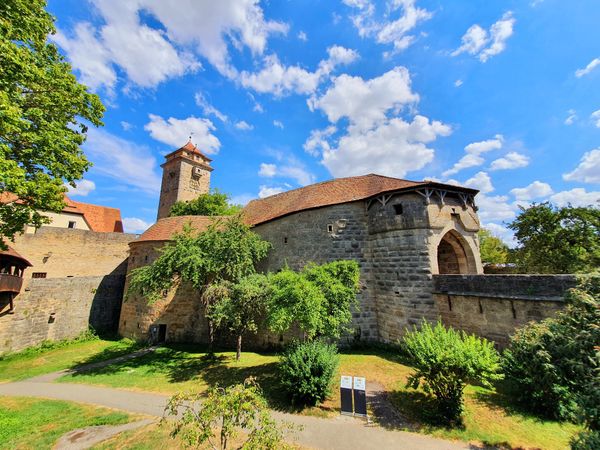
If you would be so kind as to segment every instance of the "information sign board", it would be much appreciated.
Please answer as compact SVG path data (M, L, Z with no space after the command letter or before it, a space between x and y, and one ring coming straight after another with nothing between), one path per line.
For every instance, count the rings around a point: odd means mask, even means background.
M360 416L367 417L366 394L366 381L364 377L354 377L353 382L353 388L354 410L355 415Z
M352 376L341 376L340 386L341 408L341 414L346 414L353 415L352 389Z

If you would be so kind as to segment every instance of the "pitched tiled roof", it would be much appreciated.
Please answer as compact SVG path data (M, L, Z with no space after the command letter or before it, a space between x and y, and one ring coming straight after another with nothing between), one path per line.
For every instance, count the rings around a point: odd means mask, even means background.
M2 251L1 249L0 252L0 258L2 257L6 257L18 259L23 262L27 266L32 266L32 265L28 260L23 257L11 247L9 246L7 250Z
M197 148L195 144L193 144L190 139L185 145L174 151L170 153L165 156L167 159L172 155L178 152L185 151L196 154L200 156L209 163L213 160L209 158Z
M77 210L83 213L85 220L92 231L103 232L123 232L123 226L121 218L120 209L73 201L67 198L67 200L77 208Z
M220 216L176 216L174 217L168 217L161 219L144 232L138 239L131 243L135 243L153 241L163 241L170 240L173 235L182 231L185 225L189 224L198 231L205 231L214 220L221 218Z
M469 191L473 193L478 192L471 189L446 185L429 181L418 182L372 174L361 176L340 178L307 186L268 197L251 201L244 209L245 220L251 225L255 225L297 212L309 209L361 200L387 192L420 187L443 187Z

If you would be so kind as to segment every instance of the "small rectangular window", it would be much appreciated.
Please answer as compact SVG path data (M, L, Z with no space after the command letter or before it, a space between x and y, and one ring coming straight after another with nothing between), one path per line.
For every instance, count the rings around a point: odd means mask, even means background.
M287 244L288 242L288 237L284 237L284 244Z
M394 210L396 215L401 215L403 212L403 205L401 204L397 204L393 205Z
M327 231L330 233L334 232L333 231L333 226L332 224L328 224L327 227Z
M76 228L76 222L74 221L69 221L68 224L68 228L72 229Z
M42 272L33 272L32 274L32 278L46 278L47 274L48 273Z

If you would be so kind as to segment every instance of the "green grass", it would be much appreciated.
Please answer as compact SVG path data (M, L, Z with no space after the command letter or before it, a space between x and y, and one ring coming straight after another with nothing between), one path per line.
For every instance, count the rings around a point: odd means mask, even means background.
M539 448L553 450L568 448L568 442L571 436L579 430L578 426L539 419L510 405L508 398L498 392L470 386L466 390L465 401L464 428L448 429L437 425L425 412L432 409L430 398L421 391L405 388L406 379L412 370L400 356L393 352L381 350L362 350L342 353L339 374L367 377L367 383L377 383L389 393L390 400L405 419L405 423L386 423L381 420L381 425L389 428L410 430L434 435L443 438L477 442L510 448ZM208 359L201 347L174 345L160 348L155 352L133 360L126 361L92 371L63 377L58 381L94 384L114 387L171 394L180 391L203 391L212 384L228 385L241 382L248 376L255 376L262 387L271 408L293 412L277 382L276 367L277 355L269 353L243 352L241 361L236 362L234 352L219 352L214 359ZM336 376L334 388L329 399L318 407L295 412L324 416L334 416L339 413L339 376Z
M95 338L91 339L56 343L46 347L40 347L26 350L22 352L5 355L0 358L0 382L20 380L73 367L85 363L97 362L129 353L140 347L131 340L106 340Z
M117 425L129 422L132 418L128 414L64 401L48 400L14 397L0 397L0 449L50 449L57 440L64 434L72 430L88 426L105 425Z

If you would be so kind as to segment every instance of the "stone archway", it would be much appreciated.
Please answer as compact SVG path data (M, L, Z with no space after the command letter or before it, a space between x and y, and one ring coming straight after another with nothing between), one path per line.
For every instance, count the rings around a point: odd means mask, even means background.
M477 271L475 259L468 245L460 235L454 230L449 230L441 240L438 246L437 252L438 274L475 274Z

